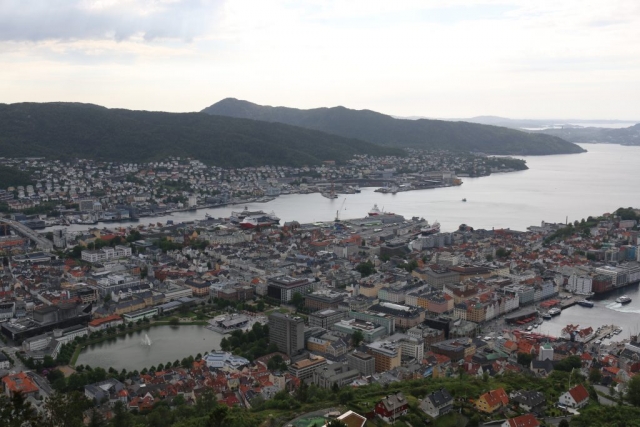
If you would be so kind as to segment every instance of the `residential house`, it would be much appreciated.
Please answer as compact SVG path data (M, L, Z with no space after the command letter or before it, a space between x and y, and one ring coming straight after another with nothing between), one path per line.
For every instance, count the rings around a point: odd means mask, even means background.
M516 417L508 419L504 421L501 425L501 427L539 427L540 423L533 414L527 414Z
M443 388L427 395L423 400L419 408L424 411L428 415L434 418L437 418L450 412L453 408L453 398L447 390Z
M559 401L560 404L571 408L581 408L588 404L589 398L589 393L585 387L581 384L578 384L560 396Z
M379 401L376 405L374 410L375 414L381 418L386 422L389 423L393 421L397 418L407 414L409 407L408 402L402 393L398 392L398 393L389 395Z
M483 394L479 397L475 403L476 409L482 412L491 414L495 412L501 408L506 406L509 402L509 398L504 389L500 388L501 389L492 390L488 392Z

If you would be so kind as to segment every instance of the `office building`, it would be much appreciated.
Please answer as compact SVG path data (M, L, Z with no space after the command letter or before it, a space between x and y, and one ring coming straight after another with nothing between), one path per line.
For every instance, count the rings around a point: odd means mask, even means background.
M269 328L270 342L275 343L280 351L290 356L298 354L304 350L305 343L304 334L304 320L300 317L275 312L269 315Z

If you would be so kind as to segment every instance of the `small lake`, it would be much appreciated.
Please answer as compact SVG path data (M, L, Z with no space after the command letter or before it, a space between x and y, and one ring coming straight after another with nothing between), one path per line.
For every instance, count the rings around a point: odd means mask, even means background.
M76 365L82 364L107 369L111 367L119 371L124 368L129 371L142 369L169 362L173 363L176 359L181 360L185 357L193 356L214 350L220 350L220 342L223 336L202 326L194 325L173 326L163 325L132 333L118 338L92 345L84 349L77 360ZM150 346L141 344L146 334L152 342Z

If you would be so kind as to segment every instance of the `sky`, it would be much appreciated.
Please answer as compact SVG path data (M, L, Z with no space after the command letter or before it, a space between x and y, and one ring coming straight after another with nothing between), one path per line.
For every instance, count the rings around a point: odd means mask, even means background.
M640 0L416 0L291 0L93 0L0 0L0 103L65 101L99 104L107 107L181 112L198 111L228 96L261 104L306 108L342 106L358 109L369 109L399 116L458 117L493 115L515 118L559 118L640 120Z

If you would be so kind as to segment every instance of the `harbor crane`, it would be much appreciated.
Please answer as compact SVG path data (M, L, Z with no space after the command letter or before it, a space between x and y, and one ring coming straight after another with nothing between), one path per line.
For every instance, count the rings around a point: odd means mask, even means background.
M346 198L344 198L342 203L339 209L336 211L336 215L335 222L340 222L340 216L339 216L341 209L342 211L344 207L346 202Z

